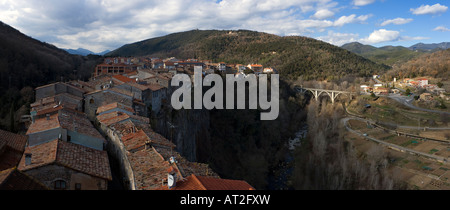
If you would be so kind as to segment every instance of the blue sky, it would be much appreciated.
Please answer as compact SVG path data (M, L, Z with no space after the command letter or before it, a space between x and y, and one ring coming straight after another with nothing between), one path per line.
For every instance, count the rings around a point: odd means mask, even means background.
M450 2L442 0L340 0L199 0L92 0L0 0L0 21L10 25L30 36L61 48L84 48L96 52L115 49L125 44L172 33L196 29L212 29L227 30L246 29L270 33L282 36L299 35L322 40L338 46L355 41L376 46L393 45L410 46L419 42L428 43L435 43L450 41L450 13L448 9Z

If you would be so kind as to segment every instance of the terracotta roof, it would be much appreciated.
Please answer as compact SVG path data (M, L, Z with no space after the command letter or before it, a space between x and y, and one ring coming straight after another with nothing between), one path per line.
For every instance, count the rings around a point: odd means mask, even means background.
M23 152L25 150L25 146L27 142L28 137L24 135L15 134L7 131L1 130L0 131L0 143L4 141L5 145L19 152Z
M169 162L163 160L157 152L151 149L147 150L141 150L134 153L129 153L128 156L134 175L136 188L139 190L152 190L161 187L163 180L167 179L167 170L170 166Z
M256 190L250 185L246 181L235 180L224 179L209 177L201 176L197 176L193 174L185 179L176 182L176 187L172 188L174 190ZM159 187L159 190L168 190L167 186Z
M7 131L1 130L0 131L0 151L4 150L0 154L0 170L2 170L17 166L22 156L23 151L24 152L28 137L24 135L15 134Z
M53 106L45 108L36 112L38 113L35 115L39 116L51 113L56 112L64 108L63 107L62 105L53 105Z
M25 174L19 171L15 168L11 168L3 171L0 171L0 190L49 190L48 188L41 183Z
M34 133L40 132L52 129L59 128L60 126L60 124L58 118L58 113L51 115L48 121L46 117L34 120L36 121L30 125L26 134L27 135Z
M117 108L125 110L132 113L136 113L135 112L131 107L129 107L117 102L115 102L110 104L109 104L98 107L97 112L97 114Z
M106 151L101 151L76 144L59 140L55 140L31 147L27 147L18 167L19 171L25 171L52 164L56 164L62 166L87 174L97 177L109 180L112 180L108 157ZM25 154L31 154L31 165L25 165Z
M107 126L111 125L115 123L123 121L130 118L130 116L122 112L114 111L116 112L113 112L97 116L97 120L101 123Z
M146 86L153 91L157 91L164 88L164 87L158 84L147 84Z
M123 136L121 139L125 147L128 151L136 150L145 146L146 142L150 142L150 138L145 134L143 130L140 130L133 133L133 132Z
M132 82L136 82L136 80L132 79L122 75L115 75L111 77L113 77L113 78L123 83Z
M58 117L61 127L76 132L93 137L106 141L97 129L95 129L91 122L88 119L84 113L78 113L74 111L64 110L62 110L59 115Z
M262 65L258 64L252 64L249 66L254 67L264 67Z
M144 85L138 84L134 82L128 82L124 84L127 85L128 85L136 88L143 91L148 89L150 88Z

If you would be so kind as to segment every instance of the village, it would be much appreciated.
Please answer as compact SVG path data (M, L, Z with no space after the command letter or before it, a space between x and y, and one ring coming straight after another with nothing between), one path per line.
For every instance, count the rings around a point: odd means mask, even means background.
M0 185L2 189L23 190L106 190L111 189L146 190L255 190L247 181L222 179L206 164L189 161L176 151L176 144L153 130L151 124L152 118L158 115L162 109L170 107L170 97L174 90L171 86L172 77L176 74L183 73L192 76L194 67L201 67L204 75L213 73L226 74L233 74L237 77L249 74L268 74L278 72L272 68L265 68L259 64L227 64L223 62L215 63L195 59L181 60L174 58L165 59L141 57L115 57L104 59L104 62L96 66L89 81L74 80L57 82L35 88L35 101L31 106L30 115L22 116L21 121L27 129L25 136L0 130Z
M443 85L440 81L435 84L431 84L428 79L424 77L413 78L405 78L398 81L395 77L392 82L383 82L379 80L380 76L378 75L374 75L371 82L376 84L364 84L360 86L360 93L364 95L365 94L370 94L372 93L378 96L386 96L396 94L403 94L407 96L416 96L413 98L424 102L428 102L437 100L450 101L450 94L442 87Z

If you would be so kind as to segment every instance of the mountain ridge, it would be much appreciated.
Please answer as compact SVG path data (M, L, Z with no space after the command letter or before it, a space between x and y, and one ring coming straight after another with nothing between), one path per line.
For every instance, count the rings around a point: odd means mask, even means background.
M345 50L325 42L307 37L297 36L279 36L267 33L245 30L190 30L192 31L180 32L127 44L105 55L106 56L136 56L175 57L185 59L190 58L194 58L202 60L211 60L215 62L221 61L229 63L238 63L242 64L257 63L276 68L282 76L295 79L302 75L305 80L318 79L324 79L335 80L349 75L360 76L368 76L376 72L380 73L389 69L389 67L381 64L377 64L367 59Z

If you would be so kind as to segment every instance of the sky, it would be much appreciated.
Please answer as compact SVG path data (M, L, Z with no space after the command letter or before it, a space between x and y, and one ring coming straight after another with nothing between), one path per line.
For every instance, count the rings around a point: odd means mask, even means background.
M106 50L113 50L126 44L173 33L196 29L205 30L213 29L224 30L232 30L245 29L285 36L298 35L318 39L339 46L351 42L358 42L379 47L389 45L408 47L417 43L437 43L449 41L450 33L450 2L445 0L252 0L125 0L0 0L0 21L5 23L38 40L52 44L58 47L71 49L84 48L97 53Z

